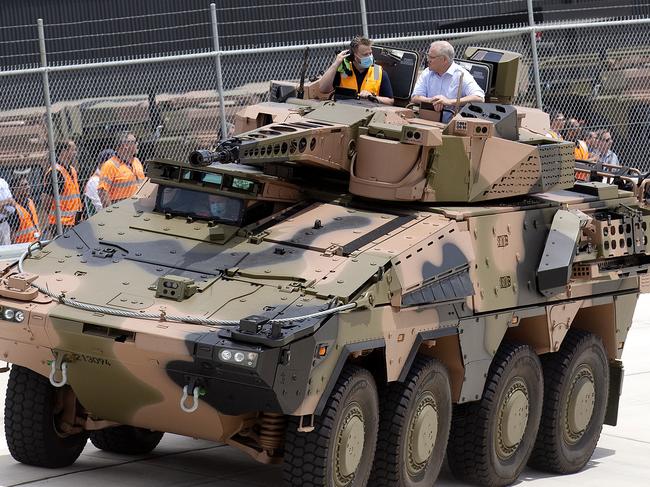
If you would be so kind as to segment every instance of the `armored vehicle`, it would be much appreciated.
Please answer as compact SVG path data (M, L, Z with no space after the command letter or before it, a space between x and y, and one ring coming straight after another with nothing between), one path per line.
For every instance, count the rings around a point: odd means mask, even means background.
M514 482L526 464L561 475L581 470L592 455L604 423L615 424L623 371L621 355L639 293L648 290L647 229L650 211L639 197L636 178L627 178L634 192L602 182L576 182L572 145L546 137L550 118L539 110L512 106L519 56L509 52L470 47L466 65L485 76L487 101L461 107L448 124L439 123L440 113L426 107L382 106L359 100L322 101L314 83L272 83L272 101L245 108L236 119L238 134L184 160L150 160L147 181L133 199L120 201L47 244L35 243L17 264L4 268L0 290L0 358L12 364L5 408L6 439L12 456L21 463L58 468L74 463L89 438L99 448L124 454L152 451L166 432L225 442L266 463L284 462L284 484L312 486L432 486L446 453L451 470L461 480L486 485L504 485ZM416 54L386 49L390 69L418 66ZM415 75L412 71L395 98L404 105Z

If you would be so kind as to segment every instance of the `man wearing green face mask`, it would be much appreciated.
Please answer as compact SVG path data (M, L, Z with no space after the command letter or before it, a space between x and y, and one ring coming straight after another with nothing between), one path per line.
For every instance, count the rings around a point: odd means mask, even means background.
M332 64L323 75L319 82L320 93L328 93L337 88L355 91L361 99L374 99L383 104L390 105L394 103L392 86L388 74L378 65L374 63L372 52L372 41L367 38L358 36L353 38L350 44L350 49L340 52Z

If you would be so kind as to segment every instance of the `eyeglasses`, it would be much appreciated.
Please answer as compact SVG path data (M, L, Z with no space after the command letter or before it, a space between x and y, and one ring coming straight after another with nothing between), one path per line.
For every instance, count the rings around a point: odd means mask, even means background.
M426 56L428 60L432 60L440 57L443 57L443 55L438 55L432 56L428 54Z

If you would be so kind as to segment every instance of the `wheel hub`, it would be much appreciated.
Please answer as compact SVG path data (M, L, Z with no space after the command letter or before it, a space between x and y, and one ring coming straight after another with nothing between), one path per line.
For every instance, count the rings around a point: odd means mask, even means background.
M419 400L411 420L407 439L408 449L408 469L410 473L417 474L425 468L434 449L436 443L438 428L438 414L436 401L431 393L425 393Z
M582 437L588 426L592 417L594 409L596 392L595 389L595 380L592 371L586 365L578 370L575 376L568 396L565 427L565 437L569 443L575 443Z
M499 421L497 427L497 437L498 443L497 453L502 459L506 459L513 455L517 449L523 438L527 424L529 412L529 400L527 387L523 381L518 380L511 385L506 394L499 415Z
M336 475L339 485L346 485L351 479L359 466L362 456L365 438L365 432L363 414L359 406L353 404L349 409L342 423L338 437L336 456L336 462L337 468Z

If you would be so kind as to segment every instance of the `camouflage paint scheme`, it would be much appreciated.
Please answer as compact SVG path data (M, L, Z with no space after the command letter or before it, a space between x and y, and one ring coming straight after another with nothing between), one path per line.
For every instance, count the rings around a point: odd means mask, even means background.
M539 355L558 350L569 327L591 331L602 339L612 368L622 367L620 359L638 295L648 289L646 243L650 210L631 193L604 183L574 183L572 148L544 137L549 117L537 110L513 108L517 141L498 137L499 124L487 119L457 116L447 125L422 119L410 108L361 106L312 100L291 100L284 104L264 103L247 108L238 116L237 164L192 165L185 161L151 160L147 181L135 197L118 203L67 232L25 261L25 271L37 275L38 284L79 302L161 315L157 321L89 312L62 304L41 293L23 300L6 279L18 269L5 268L0 307L25 311L23 323L0 320L0 359L49 376L51 361L68 363L68 382L84 409L82 424L90 430L120 423L234 444L261 461L277 461L282 439L268 443L250 432L272 415L307 416L320 414L345 362L380 361L384 382L403 381L417 353L437 358L449 371L454 404L479 399L491 361L504 338L531 345ZM262 201L273 206L267 217L238 226L155 211L158 185L244 199L247 209ZM167 314L236 321L256 314L270 319L299 316L356 301L355 310L294 322L275 333L267 323L252 333L241 328L190 324L164 320ZM156 295L164 276L186 277L197 292L178 299ZM259 353L255 368L224 364L217 354L223 348ZM199 408L189 415L178 407L184 386L201 386ZM223 182L237 177L254 182L254 190L246 191ZM618 394L610 395L610 422L614 421ZM221 185L209 186L207 175L220 176ZM270 115L274 121L266 127L255 126Z

